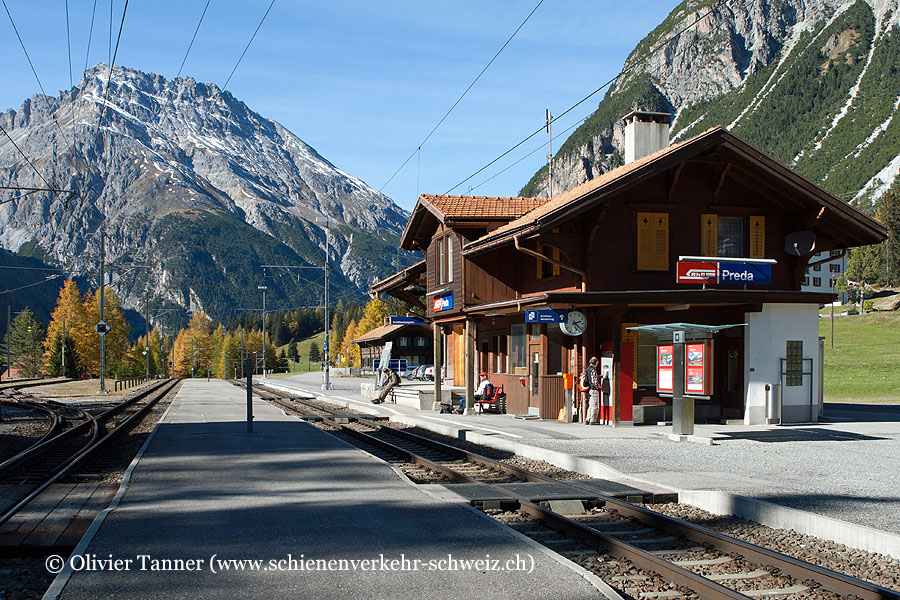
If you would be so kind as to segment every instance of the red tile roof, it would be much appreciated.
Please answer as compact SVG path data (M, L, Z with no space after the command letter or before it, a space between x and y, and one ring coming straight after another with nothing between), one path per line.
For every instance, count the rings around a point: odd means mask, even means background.
M420 196L420 201L428 202L449 219L464 219L469 218L490 220L495 219L516 219L549 201L543 198L519 197L452 196L424 194Z

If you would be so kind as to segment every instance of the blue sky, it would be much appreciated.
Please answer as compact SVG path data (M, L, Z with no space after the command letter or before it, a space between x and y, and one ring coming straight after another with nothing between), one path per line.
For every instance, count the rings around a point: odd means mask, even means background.
M532 9L538 0L426 2L337 0L329 2L278 0L227 89L261 115L280 122L340 168L380 190ZM677 0L634 0L630 2L546 0L429 141L383 191L407 210L414 205L417 193L444 193L539 127L547 107L557 115L614 76L633 47L674 9ZM132 0L129 5L116 64L173 78L177 73L206 1ZM182 74L222 86L269 4L269 0L212 1ZM69 86L65 1L5 0L46 91L53 96ZM546 159L546 134L540 135L500 162L453 191L481 195L515 195ZM4 85L0 89L0 111L15 107L40 90L4 10L0 12L0 52ZM93 0L69 0L74 80L84 69ZM110 1L98 0L89 65L109 59ZM589 115L602 97L603 91L553 126L558 133ZM486 184L478 185L544 143L544 147ZM116 35L125 0L113 0L114 31Z

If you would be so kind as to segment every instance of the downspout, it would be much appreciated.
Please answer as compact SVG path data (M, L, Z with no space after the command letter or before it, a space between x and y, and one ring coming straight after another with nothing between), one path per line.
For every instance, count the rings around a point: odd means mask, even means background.
M583 270L552 259L547 257L542 254L530 249L520 246L520 236L514 236L513 238L515 249L523 253L557 266L559 267L575 273L581 277L582 282L581 284L582 292L586 292L586 283L587 275L585 271Z

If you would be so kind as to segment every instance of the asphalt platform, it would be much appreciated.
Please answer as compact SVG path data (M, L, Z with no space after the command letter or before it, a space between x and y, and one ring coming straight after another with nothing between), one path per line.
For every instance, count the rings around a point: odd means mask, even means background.
M507 529L458 500L444 499L415 487L386 464L261 401L254 401L254 433L246 431L246 392L223 381L187 380L136 466L117 506L95 523L45 598L61 597L67 600L109 598L417 598L426 594L436 598L602 598L600 580Z
M894 405L826 404L824 419L817 423L782 426L746 426L742 424L697 424L692 441L671 441L671 425L646 425L617 427L568 424L553 420L524 420L511 415L483 414L461 415L445 414L394 404L373 405L360 395L360 384L369 380L332 376L333 391L321 392L322 374L309 374L271 377L265 380L286 389L350 405L358 412L368 411L455 437L514 452L643 489L679 492L681 498L704 509L716 505L724 512L746 498L755 502L743 515L767 522L760 511L784 508L767 523L816 535L851 529L846 523L859 528L835 541L900 556L900 397ZM404 383L401 387L431 389L432 384ZM810 515L823 518L810 525Z

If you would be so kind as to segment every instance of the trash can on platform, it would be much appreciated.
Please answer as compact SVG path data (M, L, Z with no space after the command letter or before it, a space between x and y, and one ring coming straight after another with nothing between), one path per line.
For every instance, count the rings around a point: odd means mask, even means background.
M766 424L781 424L781 384L766 384Z

